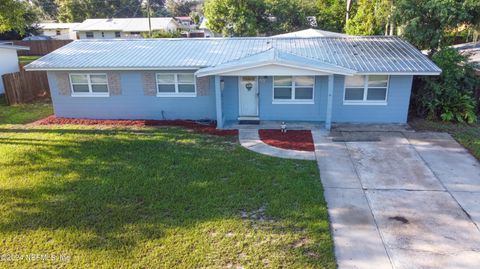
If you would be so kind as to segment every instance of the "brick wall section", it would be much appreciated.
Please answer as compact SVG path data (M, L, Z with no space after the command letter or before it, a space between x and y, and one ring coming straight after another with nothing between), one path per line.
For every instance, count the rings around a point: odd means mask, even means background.
M144 95L151 96L156 96L156 81L155 72L144 72L143 75L143 85Z
M57 72L56 75L57 84L58 92L59 95L71 95L71 91L70 86L69 76L67 72Z
M108 72L107 74L109 91L110 95L121 95L121 85L120 74L117 72Z
M210 86L210 78L208 77L198 77L200 78L196 78L196 82L197 94L199 96L207 96Z

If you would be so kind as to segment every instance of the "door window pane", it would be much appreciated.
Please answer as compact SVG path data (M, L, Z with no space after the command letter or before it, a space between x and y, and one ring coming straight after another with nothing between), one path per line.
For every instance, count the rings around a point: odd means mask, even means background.
M364 88L346 88L345 91L345 100L348 101L362 101L363 99L364 92Z
M274 99L291 99L292 97L292 95L291 88L275 88L274 91Z
M358 88L362 87L363 89L365 82L365 77L363 76L346 76L345 79L345 87L350 88Z
M386 95L387 89L385 88L369 88L367 94L367 100L374 101L385 101L386 99Z
M274 86L291 86L292 84L292 77L286 76L276 76L278 77L274 77Z
M308 100L314 99L313 98L313 88L296 88L295 93L295 99Z

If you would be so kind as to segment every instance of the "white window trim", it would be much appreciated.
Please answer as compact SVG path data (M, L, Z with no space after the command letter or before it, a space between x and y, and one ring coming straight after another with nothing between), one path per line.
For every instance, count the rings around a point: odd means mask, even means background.
M290 86L279 86L275 87L275 77L277 76L273 76L272 79L272 104L314 104L315 96L315 89L316 77L314 76L305 76L308 77L313 77L314 81L312 88L312 99L295 99L296 87L294 79L294 77L299 77L297 76L290 76L292 79L292 85ZM275 99L275 95L274 94L275 88L291 88L292 90L292 98L290 99ZM303 86L299 86L300 89Z
M71 92L71 96L74 97L109 97L110 95L110 91L108 81L108 75L105 73L69 73L69 79ZM101 93L93 92L92 89L92 85L90 77L92 75L105 75L107 79L107 83L93 83L95 84L102 85L106 85L107 87L107 92L105 93ZM72 75L87 75L88 79L88 83L73 83L72 80ZM83 93L78 93L74 92L73 87L74 84L81 85L88 85L89 90L88 94L87 92Z
M196 77L193 73L155 73L156 83L157 97L195 97L197 96L197 92ZM158 75L172 75L174 76L174 80L175 92L169 93L161 93L160 94L158 85L160 84L158 80ZM183 93L179 92L179 85L192 85L192 83L179 83L178 80L178 75L183 75L181 74L189 75L193 75L194 79L193 83L194 87L194 92L192 93ZM162 84L165 85L173 85L171 84Z
M386 91L385 100L367 100L368 92L368 88L386 88L384 87L370 87L368 86L369 76L371 75L362 75L365 77L364 84L363 100L345 100L346 93L346 89L349 88L360 88L358 87L347 87L346 83L346 79L345 77L344 82L343 105L379 105L384 106L388 105L389 83L390 79L390 75L387 75L387 80Z

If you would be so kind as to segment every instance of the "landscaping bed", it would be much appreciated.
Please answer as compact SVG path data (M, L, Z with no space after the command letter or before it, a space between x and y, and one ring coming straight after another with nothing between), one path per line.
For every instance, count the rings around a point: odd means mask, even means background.
M289 130L285 133L282 133L281 130L273 129L260 129L259 132L260 139L265 143L272 146L280 148L287 149L303 151L307 151L314 152L314 144L312 136L311 131L307 130Z
M185 120L103 120L87 119L65 118L53 116L50 116L34 123L37 125L93 125L118 126L133 126L137 127L150 126L162 126L181 127L201 133L203 133L220 136L229 136L238 135L238 130L218 130L213 122L208 122L203 123Z

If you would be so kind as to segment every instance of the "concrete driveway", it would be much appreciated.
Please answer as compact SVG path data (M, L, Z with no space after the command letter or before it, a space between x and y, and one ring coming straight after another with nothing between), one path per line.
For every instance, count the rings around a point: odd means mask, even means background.
M393 132L340 132L329 135L321 131L314 131L316 154L331 218L337 261L340 269L349 268L480 268L480 163L447 134L439 133Z

